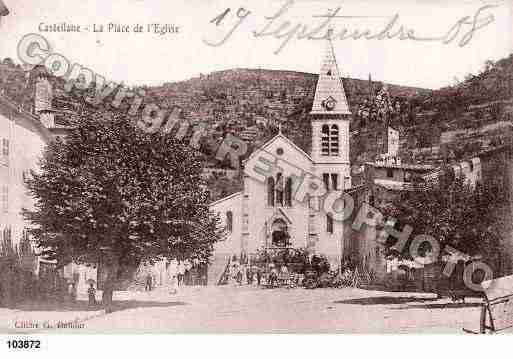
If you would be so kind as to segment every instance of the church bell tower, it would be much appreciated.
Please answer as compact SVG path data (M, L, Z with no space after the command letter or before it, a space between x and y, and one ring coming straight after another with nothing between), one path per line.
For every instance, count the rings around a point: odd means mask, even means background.
M316 175L323 179L329 190L343 190L351 187L350 165L349 158L349 127L351 115L337 64L332 42L328 40L316 87L312 109L310 113L312 129L312 157L315 167Z

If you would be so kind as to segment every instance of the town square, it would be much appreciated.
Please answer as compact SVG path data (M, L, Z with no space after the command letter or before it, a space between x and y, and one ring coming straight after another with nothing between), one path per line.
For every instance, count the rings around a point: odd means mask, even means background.
M437 25L425 17L425 5L378 6L289 0L247 5L206 2L197 5L115 1L116 5L101 5L94 0L69 6L57 1L52 5L26 0L0 2L0 32L6 32L0 50L0 332L14 335L73 334L460 334L510 333L513 321L513 48L498 36L511 22L507 4L453 4L436 8L441 15Z
M228 286L224 287L185 287L174 296L164 289L157 289L153 292L117 292L115 296L115 311L107 316L101 308L87 307L87 298L84 294L74 305L33 306L29 304L16 310L0 309L0 316L5 330L14 333L66 333L71 330L77 333L103 333L107 331L153 333L358 333L410 333L414 334L427 333L463 334L463 328L479 331L480 302L471 299L464 303L455 303L448 299L437 299L436 295L420 293L394 293L362 290L357 288L331 289L260 289L254 286ZM45 328L44 324L48 319L50 328ZM138 319L137 323L132 322L135 315ZM33 328L37 323L40 328ZM15 328L16 320L19 328Z

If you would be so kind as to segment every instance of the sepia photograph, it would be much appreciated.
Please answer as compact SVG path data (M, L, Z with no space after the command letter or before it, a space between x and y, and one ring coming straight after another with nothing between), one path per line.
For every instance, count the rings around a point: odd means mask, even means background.
M513 333L513 3L509 1L420 0L416 1L296 0L138 0L1 0L0 11L0 332L8 338L1 344L8 352L39 349L44 334L67 335L112 334L452 334L474 338L473 334Z

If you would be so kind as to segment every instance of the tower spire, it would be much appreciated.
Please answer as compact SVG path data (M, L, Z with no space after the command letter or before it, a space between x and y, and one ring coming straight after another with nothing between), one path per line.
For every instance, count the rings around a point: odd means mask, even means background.
M311 114L334 114L347 115L351 114L349 108L348 103L340 75L331 38L332 33L329 29L326 44L326 51L322 62L316 89Z

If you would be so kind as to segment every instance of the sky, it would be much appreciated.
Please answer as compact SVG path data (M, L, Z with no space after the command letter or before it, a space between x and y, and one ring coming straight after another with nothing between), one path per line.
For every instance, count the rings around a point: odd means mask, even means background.
M254 36L258 33L280 31L284 33L298 24L313 30L338 8L337 16L317 34L323 36L327 27L331 28L335 37L332 42L342 76L366 79L370 73L374 80L397 84L431 88L446 86L464 78L466 74L480 72L486 59L495 60L508 56L513 50L513 2L505 0L490 1L468 0L383 0L375 1L301 0L291 1L288 7L277 17L278 10L285 9L286 0L111 0L3 0L11 13L0 21L0 57L11 57L19 63L16 48L23 35L34 33L44 36L50 44L52 52L62 54L72 63L77 63L92 69L108 79L130 85L153 85L187 79L214 71L235 68L254 68L288 70L318 73L326 40L291 39L280 52L276 52L283 40L271 35ZM338 35L346 28L348 32L369 30L372 35L383 30L395 15L397 19L390 32L395 34L401 25L412 30L417 37L442 37L459 21L467 17L467 23L461 25L453 42L401 40L397 38L380 40L352 39L340 39ZM148 23L168 24L180 27L178 33L161 35L146 31ZM63 22L82 26L80 33L45 32L43 28ZM487 19L488 24L476 30L466 45L460 47L459 42L472 27L476 15L480 25ZM107 32L109 22L128 26L130 33ZM141 33L133 33L133 27L140 23L145 31ZM104 32L94 32L100 25L104 25ZM477 10L488 4L493 7ZM225 17L220 16L228 9Z

